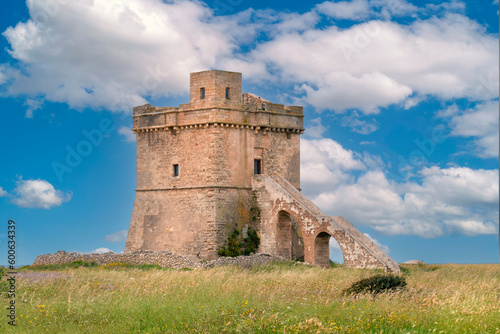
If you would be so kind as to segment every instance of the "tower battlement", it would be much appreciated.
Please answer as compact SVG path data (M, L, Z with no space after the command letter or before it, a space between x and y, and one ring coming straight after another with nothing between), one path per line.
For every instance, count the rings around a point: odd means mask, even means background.
M190 95L190 103L182 104L178 107L153 107L149 104L135 107L133 111L134 124L133 131L138 132L144 132L165 130L172 131L222 125L240 128L241 127L259 131L277 131L291 133L303 133L303 108L299 106L288 106L273 103L250 93L241 93L242 79L241 73L211 70L191 74Z

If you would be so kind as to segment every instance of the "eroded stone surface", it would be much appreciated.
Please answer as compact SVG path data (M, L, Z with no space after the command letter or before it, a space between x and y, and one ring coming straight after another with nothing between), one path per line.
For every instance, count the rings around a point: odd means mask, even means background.
M34 266L71 263L75 261L82 261L88 263L94 262L99 265L106 265L116 263L122 263L134 265L146 264L157 265L167 268L173 268L177 269L188 268L208 268L226 265L236 265L244 267L250 267L256 265L260 265L278 261L286 261L281 257L264 254L256 254L249 256L241 256L232 258L226 257L221 257L215 260L209 261L205 261L188 258L168 251L157 252L147 251L140 251L128 253L116 253L110 252L102 254L83 254L72 252L59 251L54 254L47 254L38 256L32 265ZM39 275L41 278L45 275Z
M174 107L160 108L146 105L134 108L134 131L137 136L137 186L135 203L125 249L127 253L148 250L157 252L168 250L193 259L217 259L217 250L225 244L230 233L236 228L241 231L251 226L256 229L261 239L259 252L281 256L288 259L303 259L308 263L325 266L329 264L328 244L331 236L338 241L343 252L345 265L351 267L373 267L399 272L398 265L343 217L332 217L325 214L300 192L300 135L303 131L303 107L275 104L250 93L241 93L242 73L219 71L206 71L191 74L190 103Z

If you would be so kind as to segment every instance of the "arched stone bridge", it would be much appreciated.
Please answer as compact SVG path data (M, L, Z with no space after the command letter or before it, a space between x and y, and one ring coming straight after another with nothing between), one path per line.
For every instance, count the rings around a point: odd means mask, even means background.
M260 223L258 227L262 238L259 252L282 256L289 259L302 259L307 263L319 265L325 267L329 266L329 242L331 236L339 243L344 259L344 266L359 268L380 268L391 272L400 273L400 266L368 238L343 217L339 216L329 216L324 213L312 202L286 180L278 175L271 176L262 174L253 176L252 186L260 212Z

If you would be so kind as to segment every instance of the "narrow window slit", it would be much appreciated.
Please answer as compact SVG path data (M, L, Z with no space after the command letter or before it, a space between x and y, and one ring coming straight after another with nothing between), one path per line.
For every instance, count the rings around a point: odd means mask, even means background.
M255 159L254 162L254 174L262 174L262 171L261 166L262 168L261 160L259 159Z

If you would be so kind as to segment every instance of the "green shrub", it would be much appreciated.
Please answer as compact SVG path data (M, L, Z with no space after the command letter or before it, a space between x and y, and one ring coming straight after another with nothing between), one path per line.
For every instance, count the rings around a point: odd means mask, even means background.
M387 275L376 275L371 277L361 280L352 284L349 288L344 291L345 294L352 294L367 293L378 294L383 292L394 291L399 290L404 288L407 284L403 276Z
M241 255L241 253L240 249L242 245L238 240L239 232L236 228L228 239L227 246L224 246L219 249L218 254L222 256L229 257L235 257Z
M256 230L249 228L247 232L247 236L243 241L243 245L244 249L243 251L243 255L249 255L256 252L260 243L260 239L258 235L257 234Z
M218 255L226 257L235 257L241 255L249 255L256 252L260 243L260 239L255 230L250 227L247 232L247 236L242 242L238 241L241 240L239 230L235 229L228 239L227 245L222 247L218 251Z

